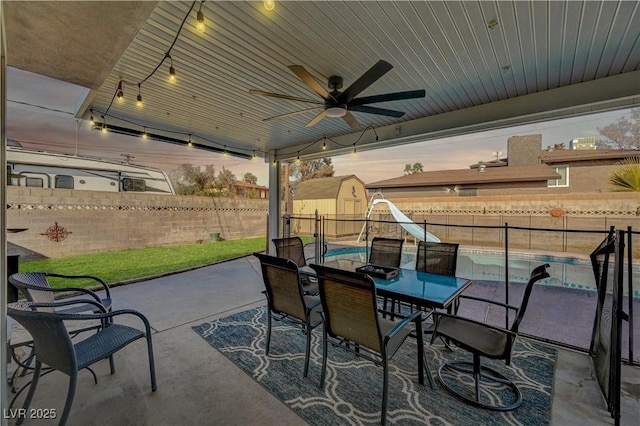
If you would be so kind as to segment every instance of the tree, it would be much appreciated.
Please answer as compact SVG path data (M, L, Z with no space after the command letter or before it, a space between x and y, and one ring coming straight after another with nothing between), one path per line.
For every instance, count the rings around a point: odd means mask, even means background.
M292 163L290 166L290 175L293 179L294 182L299 182L312 179L327 177L331 177L335 174L333 167L332 162L330 157L325 157L315 160L303 161Z
M176 185L176 192L180 195L210 195L216 182L214 166L210 165L205 166L204 171L199 167L189 164L182 164L174 174L174 181Z
M640 108L632 109L629 117L625 116L618 119L618 121L603 128L598 128L599 133L606 139L599 139L597 142L597 147L607 149L640 149Z
M638 156L628 158L618 163L618 167L611 172L609 176L609 181L614 187L616 191L633 192L640 192L640 155Z
M248 172L244 174L243 179L244 182L256 185L257 183L258 178L250 172Z
M224 168L220 171L216 180L216 196L235 196L234 185L236 179L235 175L229 170Z
M554 144L554 150L564 150L565 148L565 144L563 143L556 143L558 144Z
M406 164L405 167L404 171L404 175L409 175L423 172L423 166L421 163L417 162L412 165L410 164Z

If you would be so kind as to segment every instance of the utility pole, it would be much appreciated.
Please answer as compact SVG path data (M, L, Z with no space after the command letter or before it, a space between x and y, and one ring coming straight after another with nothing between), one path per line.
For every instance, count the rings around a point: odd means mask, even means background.
M289 176L290 170L289 168L291 163L285 162L284 167L283 189L284 195L285 215L290 214L289 210L290 194L290 187Z

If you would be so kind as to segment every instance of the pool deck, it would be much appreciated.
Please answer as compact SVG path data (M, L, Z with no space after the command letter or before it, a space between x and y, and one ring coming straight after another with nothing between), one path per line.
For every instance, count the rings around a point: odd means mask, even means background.
M115 355L116 373L110 376L107 361L98 362L95 369L99 382L95 386L90 374L81 373L68 425L302 425L304 421L193 331L192 326L265 304L260 268L258 260L251 256L189 271L113 288L113 304L116 309L135 309L144 313L151 322L159 390L150 392L146 347L143 341L133 343ZM551 425L610 425L615 424L607 412L588 355L572 350L558 349L551 415ZM640 367L623 366L622 403L622 425L635 425L640 412ZM61 413L69 379L57 372L41 378L32 408L55 408ZM29 419L23 425L52 424L56 422ZM14 419L8 419L10 425L16 424Z

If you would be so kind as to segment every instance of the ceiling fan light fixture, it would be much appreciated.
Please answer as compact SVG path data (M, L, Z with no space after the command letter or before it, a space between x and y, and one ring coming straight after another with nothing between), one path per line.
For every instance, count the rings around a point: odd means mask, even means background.
M336 118L340 118L345 116L347 111L345 106L335 106L334 107L330 107L326 109L326 115L327 117Z

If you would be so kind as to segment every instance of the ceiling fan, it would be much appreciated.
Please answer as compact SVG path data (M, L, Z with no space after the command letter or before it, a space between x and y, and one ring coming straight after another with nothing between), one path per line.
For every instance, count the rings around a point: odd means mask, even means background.
M339 76L332 76L328 78L328 86L331 91L324 89L317 81L302 65L291 65L287 67L310 88L323 99L317 100L255 90L248 91L252 94L320 105L314 107L262 119L266 121L284 118L323 108L321 112L308 122L305 127L311 127L317 124L326 117L341 118L351 127L355 129L359 128L360 124L350 112L354 111L398 118L403 116L405 112L368 106L370 104L407 99L421 98L425 96L425 90L418 90L398 92L355 98L359 94L393 68L393 66L384 60L380 60L367 71L344 91L340 91L343 86L343 78Z

